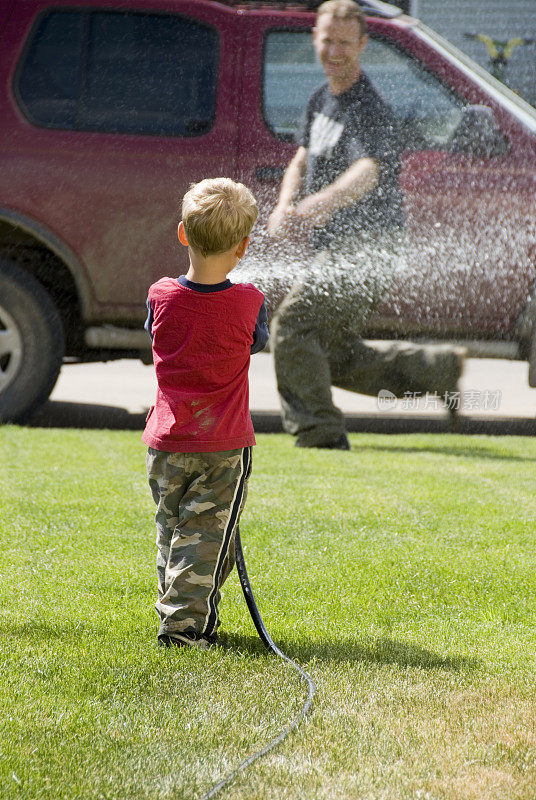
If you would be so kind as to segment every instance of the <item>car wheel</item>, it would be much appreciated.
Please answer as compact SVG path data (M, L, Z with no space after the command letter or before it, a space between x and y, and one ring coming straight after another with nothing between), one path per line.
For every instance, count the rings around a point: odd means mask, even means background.
M32 414L49 396L56 382L61 366L64 353L64 338L61 320L56 308L47 292L33 277L11 262L0 258L0 422L26 422Z

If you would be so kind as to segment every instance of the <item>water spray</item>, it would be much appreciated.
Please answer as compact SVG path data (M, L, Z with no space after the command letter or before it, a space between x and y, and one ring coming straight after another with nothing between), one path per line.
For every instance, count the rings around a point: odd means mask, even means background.
M260 638L267 649L296 669L307 685L308 690L306 699L301 710L285 727L282 731L262 748L244 760L231 772L212 787L200 800L208 800L216 796L223 789L231 783L237 775L259 759L266 755L286 738L299 724L309 712L316 689L315 685L311 677L302 667L289 657L274 643L265 626L256 603L248 575L242 548L239 528L237 526L235 542L236 565L241 585L250 614Z

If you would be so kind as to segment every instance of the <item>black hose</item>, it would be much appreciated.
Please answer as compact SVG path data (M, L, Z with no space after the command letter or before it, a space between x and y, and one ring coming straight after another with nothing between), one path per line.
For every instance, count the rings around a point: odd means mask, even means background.
M310 675L279 649L270 636L265 627L256 603L247 572L241 542L239 529L237 526L235 542L236 565L240 581L249 611L257 631L262 641L269 650L295 668L306 682L308 687L307 697L301 710L276 737L269 742L261 749L244 760L231 772L211 788L200 800L208 800L214 797L237 776L237 774L267 754L280 743L295 729L310 710L316 687Z
M253 622L260 638L267 648L272 651L275 655L289 660L281 650L276 646L265 627L254 597L245 562L241 541L239 528L237 526L235 544L236 565L240 581L247 605Z

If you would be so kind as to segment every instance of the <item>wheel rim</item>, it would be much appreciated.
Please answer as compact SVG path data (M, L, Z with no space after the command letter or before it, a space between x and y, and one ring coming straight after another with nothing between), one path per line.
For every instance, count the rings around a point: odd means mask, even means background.
M15 320L5 309L0 306L0 392L4 391L12 382L16 376L22 361L23 353L23 340L18 326Z

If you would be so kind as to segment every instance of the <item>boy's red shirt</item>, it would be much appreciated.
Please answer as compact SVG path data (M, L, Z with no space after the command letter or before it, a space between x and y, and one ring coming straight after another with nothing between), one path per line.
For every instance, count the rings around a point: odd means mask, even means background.
M228 281L201 292L181 284L178 279L165 277L150 287L148 301L152 315L153 357L158 386L155 405L150 408L142 438L149 447L170 452L207 452L242 448L256 443L249 409L248 373L253 335L264 295L251 284L232 284Z

